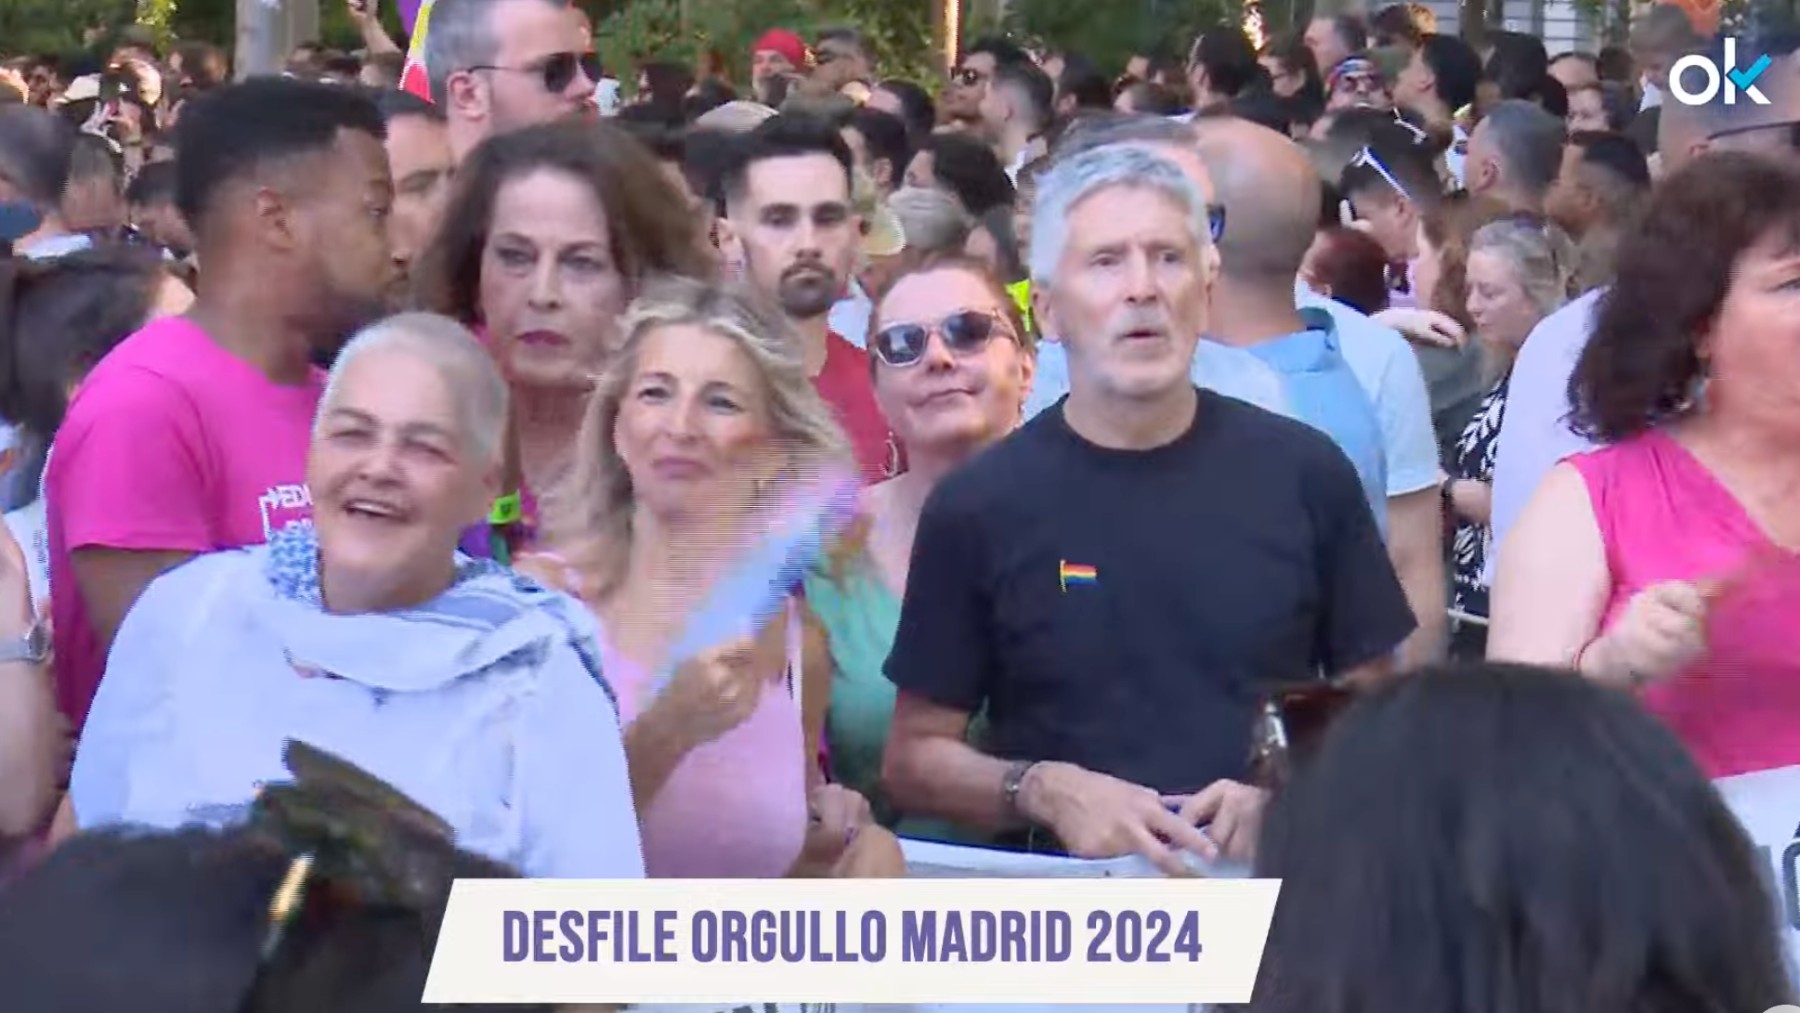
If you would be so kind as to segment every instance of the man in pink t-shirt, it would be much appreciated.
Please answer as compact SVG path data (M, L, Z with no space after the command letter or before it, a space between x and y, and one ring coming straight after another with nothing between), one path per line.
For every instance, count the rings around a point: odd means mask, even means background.
M861 238L861 224L851 201L851 153L839 132L828 124L793 115L777 115L746 135L724 179L727 212L725 241L736 245L744 258L747 281L779 305L800 338L803 354L817 390L831 407L850 438L866 480L873 483L893 476L904 467L897 444L874 399L872 372L866 353L830 331L829 312L849 282Z
M225 88L192 105L178 128L177 200L195 235L205 281L190 315L153 322L118 346L86 378L57 434L45 484L58 703L78 734L100 681L113 635L138 595L158 575L197 554L259 543L286 526L311 523L311 502L303 480L309 435L324 380L311 361L383 311L395 276L383 221L393 199L380 114L371 100L352 90L268 77Z

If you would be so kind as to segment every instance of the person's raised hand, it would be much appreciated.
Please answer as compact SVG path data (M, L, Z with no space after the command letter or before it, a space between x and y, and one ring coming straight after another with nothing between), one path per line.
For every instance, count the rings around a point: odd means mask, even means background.
M9 88L17 92L19 103L29 102L30 97L30 88L28 82L16 69L8 67L0 67L0 87Z
M669 683L651 707L668 729L691 749L712 742L742 724L758 707L767 679L758 671L756 643L748 638L704 653L680 665Z
M1050 829L1071 855L1084 858L1113 858L1133 853L1140 854L1168 875L1190 875L1190 871L1180 852L1187 851L1209 861L1218 860L1219 850L1209 838L1167 805L1161 795L1146 787L1071 764L1048 762L1037 764L1028 772L1021 789L1021 804L1026 813Z

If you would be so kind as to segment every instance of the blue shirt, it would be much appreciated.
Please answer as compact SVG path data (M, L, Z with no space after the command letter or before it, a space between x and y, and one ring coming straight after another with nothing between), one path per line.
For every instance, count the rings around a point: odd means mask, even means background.
M1373 403L1341 351L1335 321L1329 313L1305 307L1299 312L1308 329L1241 348L1279 375L1285 395L1286 414L1329 435L1355 466L1377 524L1385 531L1387 491L1387 463L1382 431ZM1231 388L1212 386L1221 393L1238 396Z
M1340 302L1313 293L1301 282L1296 282L1296 306L1326 311L1335 322L1340 351L1372 403L1384 437L1389 500L1438 487L1443 477L1427 385L1417 356L1408 342L1397 331Z

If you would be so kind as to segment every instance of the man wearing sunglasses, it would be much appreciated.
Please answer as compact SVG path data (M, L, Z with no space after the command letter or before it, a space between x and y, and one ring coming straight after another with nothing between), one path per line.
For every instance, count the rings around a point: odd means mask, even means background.
M976 826L1015 846L1100 858L1136 853L1179 875L1191 859L1253 857L1265 795L1248 785L1256 700L1264 681L1377 676L1413 624L1353 469L1327 437L1304 425L1194 386L1189 375L1199 335L1205 331L1215 267L1204 199L1178 166L1142 145L1112 145L1063 157L1039 181L1030 254L1034 317L1069 348L1069 396L939 483L920 516L899 624L885 671L898 690L883 772L890 798L902 811ZM989 722L979 750L967 740L969 720L984 708Z
M989 36L977 40L966 49L940 98L940 120L975 128L982 122L981 106L998 67L1003 63L1030 62L1029 54L1005 37Z
M565 117L590 114L598 69L590 57L578 23L564 0L439 0L432 9L425 58L432 100L446 112L453 155L459 164L487 136Z

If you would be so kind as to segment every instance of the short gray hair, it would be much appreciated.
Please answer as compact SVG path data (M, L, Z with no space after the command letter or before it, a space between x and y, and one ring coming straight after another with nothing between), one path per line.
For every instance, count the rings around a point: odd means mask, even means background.
M1211 245L1205 201L1186 174L1174 164L1137 141L1110 145L1059 158L1037 182L1028 259L1029 274L1034 283L1051 283L1069 241L1069 215L1079 203L1100 191L1121 186L1153 190L1176 201L1182 207L1190 234L1200 249Z
M336 402L344 375L365 352L397 351L436 371L448 389L459 414L460 437L484 464L500 462L508 418L509 389L489 350L466 326L438 314L416 312L395 315L364 328L345 345L332 366L315 420L315 435Z
M961 250L966 243L973 223L956 197L938 188L903 187L887 199L888 208L901 224L907 253L924 256Z
M1530 196L1540 199L1546 195L1560 174L1567 136L1565 121L1553 115L1534 103L1521 99L1508 99L1497 104L1485 114L1481 125L1504 165L1508 183Z
M1192 125L1168 117L1146 114L1095 113L1080 116L1065 130L1051 155L1056 159L1068 158L1103 147L1122 144L1157 145L1191 148L1199 141L1198 133Z
M507 0L438 0L431 7L426 25L425 64L431 100L441 107L448 103L448 77L474 67L492 65L498 59L500 44L493 17L495 8Z

